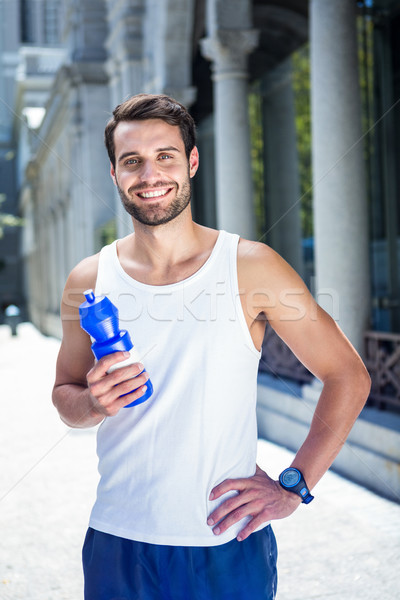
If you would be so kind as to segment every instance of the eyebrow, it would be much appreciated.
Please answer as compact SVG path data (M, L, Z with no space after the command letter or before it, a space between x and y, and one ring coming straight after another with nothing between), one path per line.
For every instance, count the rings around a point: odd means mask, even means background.
M173 146L169 146L167 147L159 148L155 150L156 153L167 152L176 152L181 153L181 150ZM124 153L119 157L118 158L118 162L120 162L126 158L130 156L140 156L140 152L133 150Z

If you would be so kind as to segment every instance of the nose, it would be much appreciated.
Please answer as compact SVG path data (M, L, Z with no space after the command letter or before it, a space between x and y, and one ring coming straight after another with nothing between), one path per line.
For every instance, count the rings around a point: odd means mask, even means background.
M148 181L157 180L159 176L157 165L154 161L150 160L144 160L142 166L140 170L140 176L141 180L148 182Z

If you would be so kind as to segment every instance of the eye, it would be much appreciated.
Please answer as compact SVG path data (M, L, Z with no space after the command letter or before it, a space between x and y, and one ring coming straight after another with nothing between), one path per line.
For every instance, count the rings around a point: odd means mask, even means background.
M128 158L125 162L124 164L127 166L133 165L133 166L137 165L139 161L138 160L137 158Z
M171 155L167 154L162 154L161 156L160 154L160 159L164 160L168 159L172 159L173 157Z

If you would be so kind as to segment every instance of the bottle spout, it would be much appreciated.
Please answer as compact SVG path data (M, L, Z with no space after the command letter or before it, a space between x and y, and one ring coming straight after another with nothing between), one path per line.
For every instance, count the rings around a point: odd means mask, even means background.
M92 289L89 289L84 292L84 294L86 299L88 303L92 303L95 301L95 297L94 293Z

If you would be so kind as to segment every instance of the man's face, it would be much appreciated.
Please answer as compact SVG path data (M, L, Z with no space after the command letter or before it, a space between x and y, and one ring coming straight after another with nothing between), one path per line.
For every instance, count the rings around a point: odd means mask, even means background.
M189 204L191 196L190 178L194 176L198 166L198 155L196 147L192 150L189 162L186 157L185 150L179 127L170 125L161 119L150 119L149 120L122 122L118 124L114 132L115 158L115 169L111 165L111 175L117 187L125 209L137 221L145 225L154 226L169 222L183 212Z

